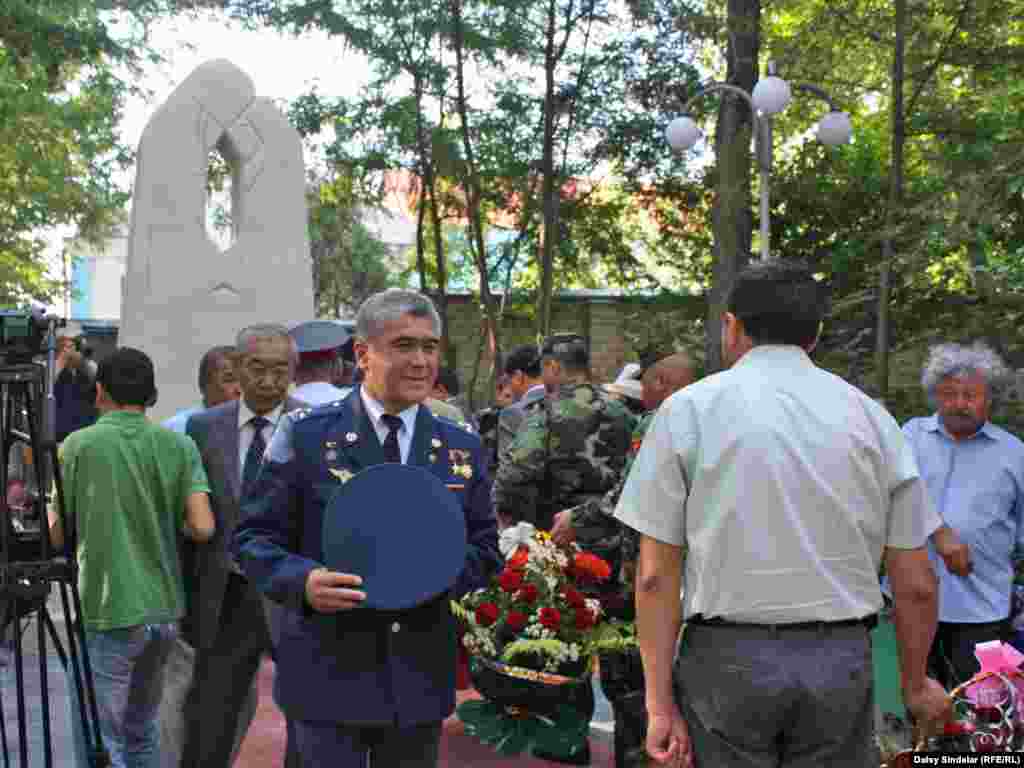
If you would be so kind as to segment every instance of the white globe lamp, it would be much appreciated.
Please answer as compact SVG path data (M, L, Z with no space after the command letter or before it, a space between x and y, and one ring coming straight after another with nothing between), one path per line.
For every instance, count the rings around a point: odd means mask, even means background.
M839 111L831 111L819 123L817 129L817 139L824 144L830 146L838 146L849 142L852 135L852 124L848 113Z
M759 80L755 86L751 95L754 106L761 114L769 117L778 114L787 106L791 99L791 90L789 84L783 79L774 75L770 75Z
M668 126L665 134L667 142L674 151L681 152L692 148L700 138L701 132L695 121L686 115L673 120Z

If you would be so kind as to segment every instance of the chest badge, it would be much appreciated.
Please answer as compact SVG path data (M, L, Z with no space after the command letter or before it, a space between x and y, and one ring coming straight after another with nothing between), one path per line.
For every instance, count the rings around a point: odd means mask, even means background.
M358 439L358 435L354 432L348 432L345 437L346 442L351 443L349 444L355 443Z
M329 472L343 484L348 482L354 475L354 473L347 469L343 469L329 468Z

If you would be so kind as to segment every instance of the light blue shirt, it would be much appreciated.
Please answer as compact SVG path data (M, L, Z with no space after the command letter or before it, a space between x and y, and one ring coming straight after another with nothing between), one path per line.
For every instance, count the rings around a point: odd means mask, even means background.
M173 416L162 422L162 426L178 433L185 434L188 421L191 416L203 410L203 406L197 406L180 411Z
M1014 552L1024 543L1022 516L1024 509L1024 441L988 422L972 437L959 441L953 440L937 415L909 420L902 429L913 449L928 491L942 518L970 548L973 569L968 577L951 574L929 544L930 554L940 581L939 620L944 622L979 623L998 621L1008 617L1010 610Z
M398 431L397 435L402 463L407 463L411 449L411 445L417 416L420 405L416 404L396 414L402 421L402 426ZM382 446L390 430L388 426L383 423L382 417L386 412L383 405L369 395L365 387L360 387L360 393L366 411Z

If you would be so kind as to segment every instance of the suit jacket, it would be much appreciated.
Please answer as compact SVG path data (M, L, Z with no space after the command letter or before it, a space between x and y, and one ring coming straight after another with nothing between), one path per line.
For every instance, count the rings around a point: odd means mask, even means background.
M230 540L240 518L241 476L239 449L239 401L235 400L196 413L189 418L185 431L198 446L211 488L210 498L216 526L213 538L205 544L183 543L183 553L186 594L186 616L182 623L182 632L186 640L195 647L209 648L216 636L225 589L231 570ZM282 413L297 405L286 399Z
M405 611L380 611L362 608L330 615L315 613L305 601L305 586L309 572L322 564L322 517L339 481L330 469L356 471L384 462L383 448L364 409L358 388L340 404L291 414L288 435L280 435L251 494L242 501L243 520L235 532L233 547L247 576L272 599L289 607L284 613L276 656L275 699L289 718L338 722L353 725L406 725L439 721L453 712L456 640L448 593ZM456 596L485 585L500 563L496 524L489 500L490 483L478 436L422 407L418 412L408 463L430 469L446 484L462 485L456 492L463 507L469 546L466 563L452 591ZM429 462L433 440L441 441L436 453L446 457L450 448L470 450L473 475L467 479L454 475L448 461Z

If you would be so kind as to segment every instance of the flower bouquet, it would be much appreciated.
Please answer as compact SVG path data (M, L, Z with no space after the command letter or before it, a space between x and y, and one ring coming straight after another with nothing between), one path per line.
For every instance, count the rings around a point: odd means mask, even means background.
M472 592L453 605L453 612L464 627L463 643L470 655L470 675L483 700L464 702L457 711L468 732L504 754L530 752L570 759L585 749L589 723L588 697L592 696L590 681L592 659L604 620L600 601L588 595L611 575L611 567L602 559L572 546L559 548L548 535L525 522L503 531L499 545L507 562L488 588Z
M883 767L896 768L913 765L913 751L972 752L1011 752L1024 750L1024 675L1020 668L1024 656L1011 646L998 641L977 644L975 650L981 669L975 676L950 692L953 708L953 716L941 733L919 741L914 750L907 750L891 755L883 755Z

